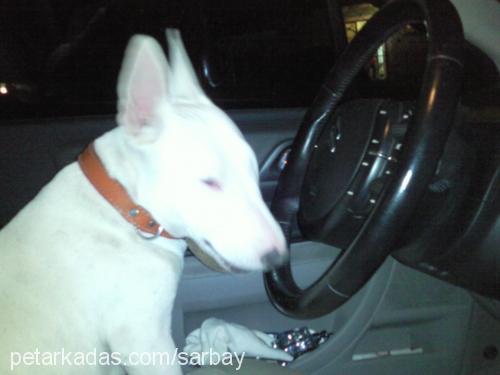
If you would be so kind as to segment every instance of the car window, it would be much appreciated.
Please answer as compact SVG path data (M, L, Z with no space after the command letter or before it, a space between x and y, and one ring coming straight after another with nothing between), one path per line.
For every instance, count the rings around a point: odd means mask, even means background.
M366 66L362 74L365 79L358 79L358 88L363 96L376 96L380 97L387 96L402 99L415 99L418 93L421 84L426 61L427 43L425 28L420 24L406 26L392 35L386 42L379 47L376 53ZM350 42L366 23L379 9L371 3L356 3L344 6L342 9L348 42Z
M203 61L208 64L203 71L212 96L223 101L251 104L278 106L309 105L325 75L333 65L335 55L326 7L327 1L250 1L221 1L214 8L213 1L207 1L203 10L203 17L207 24L207 51Z
M225 108L258 107L285 107L309 105L320 83L333 64L335 55L325 0L285 1L242 0L237 2L225 0L176 1L154 0L141 1L125 0L118 1L106 0L79 1L59 0L18 1L2 2L0 16L0 88L0 116L26 117L31 116L111 113L115 112L116 82L126 44L133 34L143 33L155 36L165 48L165 27L179 28L204 88L217 104Z

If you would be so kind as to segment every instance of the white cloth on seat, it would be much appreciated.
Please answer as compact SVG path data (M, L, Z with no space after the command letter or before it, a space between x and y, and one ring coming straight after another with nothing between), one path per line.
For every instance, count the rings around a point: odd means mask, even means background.
M186 339L186 344L183 350L188 354L199 353L216 352L220 354L231 352L238 354L245 353L245 357L259 357L265 359L274 359L282 361L290 361L294 358L284 351L279 349L275 349L270 346L273 340L270 336L261 331L251 330L239 324L231 323L215 318L208 318L202 323L201 327L195 330L188 335Z

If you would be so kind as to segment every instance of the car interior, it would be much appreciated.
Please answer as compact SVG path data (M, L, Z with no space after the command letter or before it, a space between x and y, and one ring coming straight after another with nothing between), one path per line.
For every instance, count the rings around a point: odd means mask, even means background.
M284 231L290 246L291 263L266 273L229 274L209 269L188 251L173 313L172 333L177 346L182 349L186 336L211 316L272 334L305 327L327 336L285 366L273 361L270 372L287 371L305 374L395 374L500 375L500 2L496 0L312 0L170 1L95 0L91 1L25 0L0 2L0 229L62 168L72 162L93 139L116 126L116 81L126 44L132 35L140 33L154 36L166 51L165 27L179 28L204 90L233 119L258 157L261 193ZM248 373L268 373L255 368Z

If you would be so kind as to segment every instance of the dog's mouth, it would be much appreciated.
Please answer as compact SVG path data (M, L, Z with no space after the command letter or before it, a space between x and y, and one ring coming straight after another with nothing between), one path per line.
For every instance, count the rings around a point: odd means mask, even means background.
M190 249L197 258L204 264L208 267L216 271L220 272L243 273L251 272L250 271L234 265L223 257L219 253L211 243L211 242L205 239L202 240L203 246L201 246L193 240L189 239L187 241Z

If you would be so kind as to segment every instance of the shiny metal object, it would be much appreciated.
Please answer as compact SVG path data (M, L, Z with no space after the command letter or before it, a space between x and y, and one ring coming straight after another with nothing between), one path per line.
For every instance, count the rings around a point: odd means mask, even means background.
M306 327L302 327L278 333L269 333L274 339L272 347L277 349L281 349L290 354L295 359L302 355L315 349L328 340L332 333L325 331L325 330L318 332ZM287 362L281 362L281 366L286 366Z
M163 228L160 224L160 226L158 226L156 233L152 234L147 233L142 231L138 229L137 230L138 235L142 238L146 240L152 240L158 238L161 234L163 230Z

